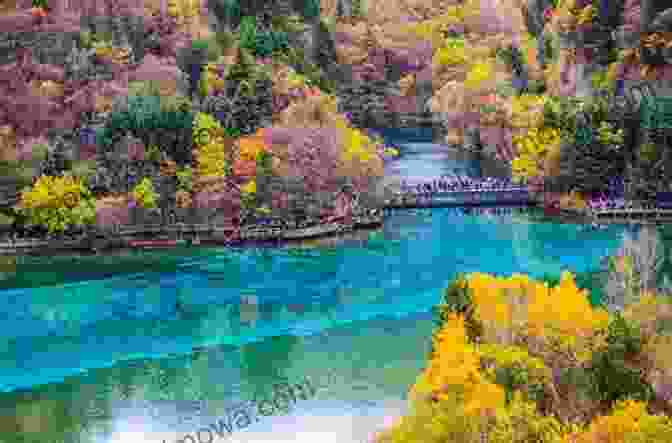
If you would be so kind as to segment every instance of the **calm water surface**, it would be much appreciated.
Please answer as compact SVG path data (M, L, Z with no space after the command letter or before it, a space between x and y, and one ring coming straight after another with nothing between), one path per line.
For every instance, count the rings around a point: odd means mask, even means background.
M566 269L578 272L596 269L602 256L616 248L623 226L591 233L576 225L540 223L528 214L513 212L502 215L466 215L454 209L394 213L380 230L290 248L233 250L221 248L159 260L138 254L107 259L62 259L17 265L13 271L50 284L1 290L2 342L0 354L0 442L130 442L225 441L213 433L195 433L226 415L227 408L273 393L273 383L297 384L308 377L317 389L312 397L298 400L289 410L258 419L227 437L234 442L364 442L375 429L404 411L406 393L425 363L433 325L430 309L439 302L441 291L457 272L556 274ZM417 154L390 167L398 180L421 168L428 175L465 164L411 147ZM44 273L58 273L60 280L41 278ZM401 163L416 161L412 168Z

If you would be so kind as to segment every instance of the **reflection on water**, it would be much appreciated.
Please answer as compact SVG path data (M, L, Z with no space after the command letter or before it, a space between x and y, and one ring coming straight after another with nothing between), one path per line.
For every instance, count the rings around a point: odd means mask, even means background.
M1 424L2 437L12 441L126 442L121 438L143 438L137 441L172 441L214 421L228 409L268 394L279 383L295 384L308 377L320 388L312 401L297 403L286 419L280 412L236 436L241 441L272 441L278 425L290 418L317 412L329 405L332 416L345 407L380 407L383 399L401 399L422 366L421 356L426 355L431 324L427 313L404 321L378 319L367 325L367 335L362 337L358 325L333 329L314 336L280 336L238 347L216 346L199 349L185 356L138 360L106 369L93 370L84 375L28 391L0 396L0 410L6 414ZM375 344L389 334L391 330L404 331L400 349L376 349ZM397 358L410 363L388 371L385 365ZM242 439L249 434L258 436L261 431L266 439ZM375 422L361 428L359 432L369 431ZM307 418L302 427L309 428L314 425Z

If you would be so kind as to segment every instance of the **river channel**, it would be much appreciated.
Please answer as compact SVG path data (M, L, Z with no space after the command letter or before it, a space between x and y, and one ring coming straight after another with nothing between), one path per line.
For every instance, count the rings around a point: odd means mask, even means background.
M407 391L425 364L433 326L431 308L439 302L443 288L459 272L485 272L503 275L519 272L538 277L567 270L583 272L598 268L601 257L614 250L625 227L614 225L602 231L588 231L582 226L544 221L522 209L477 214L449 208L393 212L379 230L285 248L187 250L161 254L143 253L93 258L42 258L18 263L14 272L22 283L0 290L2 325L0 337L0 442L107 442L111 443L186 442L366 442L370 433L404 412ZM437 145L414 142L400 144L401 156L386 166L388 181L434 178L456 169L477 174L474 163ZM307 378L317 387L309 398L299 399L288 409L257 418L222 438L209 426L240 402L273 395L274 383L298 384Z

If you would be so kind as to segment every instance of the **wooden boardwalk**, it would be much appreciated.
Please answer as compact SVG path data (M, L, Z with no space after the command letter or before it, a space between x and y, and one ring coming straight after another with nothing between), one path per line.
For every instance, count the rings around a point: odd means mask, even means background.
M78 239L55 239L47 240L35 239L0 242L0 254L30 253L35 254L50 254L55 252L76 250L85 251L133 247L134 242L147 242L147 244L139 247L173 247L173 245L166 246L166 240L186 241L188 245L212 244L225 245L264 241L292 241L338 234L356 229L370 228L382 225L384 218L382 214L375 216L358 216L350 224L333 223L293 229L287 229L277 226L250 226L238 228L230 225L210 225L206 224L194 225L175 225L163 226L157 225L129 226L123 227L107 234L98 234L91 236L84 236ZM151 240L158 240L156 246L151 245Z
M672 223L672 209L664 209L656 208L652 209L632 208L623 208L621 209L611 209L589 210L585 211L584 214L597 222L602 223L610 222L613 223L626 223L649 224Z

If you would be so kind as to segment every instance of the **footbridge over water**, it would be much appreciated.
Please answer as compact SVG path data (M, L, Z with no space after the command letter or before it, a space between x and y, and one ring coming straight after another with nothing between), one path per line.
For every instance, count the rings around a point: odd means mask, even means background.
M526 206L534 204L535 202L527 187L516 186L492 190L485 190L481 188L464 188L459 190L436 192L424 195L413 193L400 193L385 201L385 209L401 209L447 207L462 206Z

